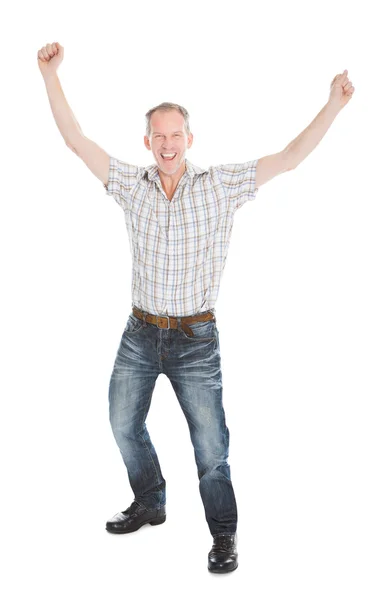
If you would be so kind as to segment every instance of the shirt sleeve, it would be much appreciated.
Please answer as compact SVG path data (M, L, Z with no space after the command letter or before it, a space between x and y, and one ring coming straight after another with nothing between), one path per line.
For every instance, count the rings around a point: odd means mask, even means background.
M112 156L110 156L109 172L107 185L103 183L107 195L113 196L118 204L124 209L128 209L130 206L130 194L132 189L137 183L140 170L139 166L132 165L124 162Z
M242 206L247 201L255 199L258 191L256 187L256 170L258 159L257 159L242 163L223 164L217 167L221 181L228 195L229 200L236 210Z

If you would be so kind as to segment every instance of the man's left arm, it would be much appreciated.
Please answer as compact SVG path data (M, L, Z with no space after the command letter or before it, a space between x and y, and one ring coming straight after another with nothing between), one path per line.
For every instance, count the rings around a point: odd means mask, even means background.
M256 189L277 175L295 168L308 156L321 140L338 114L351 98L355 89L352 85L348 78L348 73L346 69L342 74L336 75L332 81L330 89L330 93L328 101L312 122L281 152L263 157L258 160L256 172Z

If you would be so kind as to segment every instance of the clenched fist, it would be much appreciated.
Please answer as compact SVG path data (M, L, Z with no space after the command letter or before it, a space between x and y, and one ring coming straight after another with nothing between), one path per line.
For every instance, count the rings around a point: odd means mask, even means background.
M45 78L55 73L57 69L62 61L64 56L64 49L58 42L54 42L43 47L38 51L38 65L43 77Z
M348 71L344 70L343 74L337 74L333 79L330 88L329 103L333 106L340 110L350 101L353 96L355 89L348 77Z

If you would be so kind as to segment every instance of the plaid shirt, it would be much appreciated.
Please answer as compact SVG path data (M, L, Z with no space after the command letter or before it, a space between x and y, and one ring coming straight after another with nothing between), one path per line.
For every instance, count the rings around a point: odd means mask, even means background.
M187 316L210 310L214 312L222 274L226 260L235 212L248 200L255 199L258 188L254 187L258 159L243 163L214 166L204 169L195 166L185 158L186 169L178 184L172 200L168 200L161 185L157 164L145 168L129 164L110 156L108 185L104 185L107 194L113 196L124 211L132 259L132 305L152 314L175 316Z

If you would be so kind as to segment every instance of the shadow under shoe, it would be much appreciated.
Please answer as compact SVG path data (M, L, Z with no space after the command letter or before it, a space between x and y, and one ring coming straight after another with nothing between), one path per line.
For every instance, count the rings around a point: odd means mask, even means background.
M125 510L114 515L106 524L106 530L112 533L129 533L137 530L144 525L148 523L151 525L158 525L164 523L166 519L166 507L165 505L158 509L147 509L139 504L137 501L133 501L131 505Z
M226 573L235 570L238 566L238 555L236 546L237 544L237 533L233 534L221 534L213 536L213 545L211 550L208 555L208 568L210 572L217 573Z

